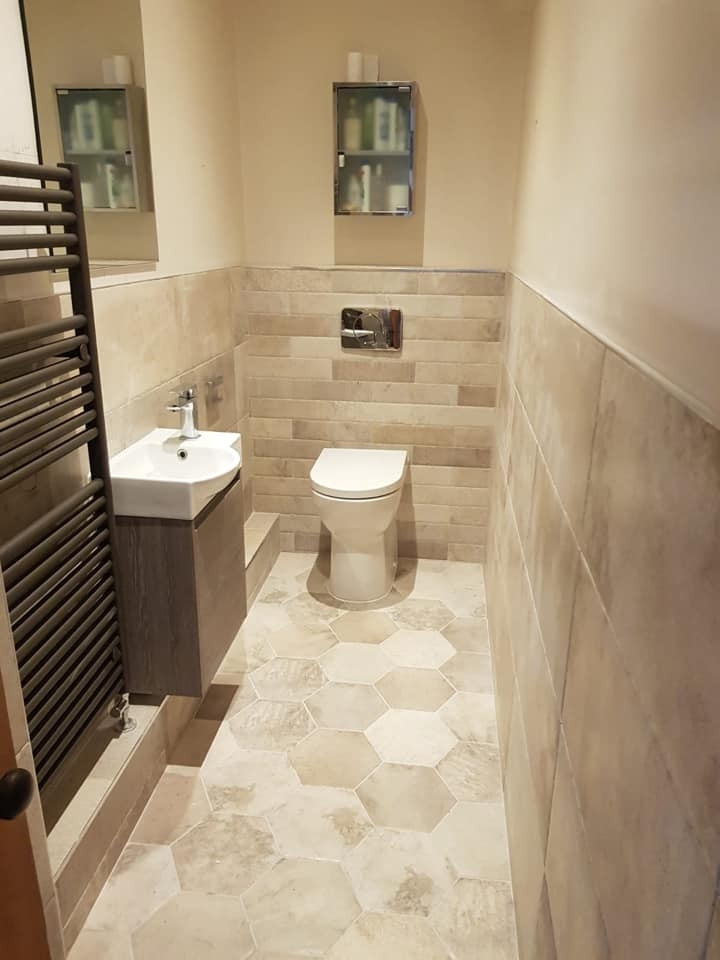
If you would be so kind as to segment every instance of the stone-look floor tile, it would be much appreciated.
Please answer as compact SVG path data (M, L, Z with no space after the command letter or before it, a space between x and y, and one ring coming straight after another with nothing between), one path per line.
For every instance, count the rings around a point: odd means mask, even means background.
M457 799L485 803L502 802L502 786L499 750L495 745L469 742L463 742L456 745L437 766L438 772Z
M349 882L339 864L325 861L297 860L284 860L255 884L244 897L248 918L259 950L291 953L302 956L321 956L334 944L360 913L360 909Z
M329 595L302 593L284 604L283 608L293 622L300 626L315 626L335 620L343 611Z
M217 672L227 682L229 678L235 678L239 675L244 675L271 659L273 655L273 650L264 635L259 635L255 632L258 627L253 623L248 625L247 621L233 641Z
M230 721L230 728L238 744L244 748L262 750L287 750L307 735L314 727L314 723L303 704L268 701L258 701L246 708Z
M158 783L131 837L131 842L154 844L167 844L175 840L210 813L210 804L200 776L196 773L171 773L165 772Z
M279 555L272 568L271 575L276 576L292 576L296 577L303 573L309 572L314 566L318 559L315 553L291 553L287 552Z
M388 637L397 629L395 624L386 614L376 611L353 611L343 615L332 623L332 628L340 641L375 644L380 643Z
M310 658L319 657L337 643L337 637L327 625L304 626L298 626L288 618L288 625L267 636L275 652L279 657Z
M455 583L453 579L457 576L454 568L453 573L448 581L450 585L442 592L441 597L445 605L458 617L479 619L487 616L487 607L484 586L480 583ZM460 565L455 563L455 567Z
M236 674L237 681L232 683L213 682L210 687L195 715L196 719L204 719L219 722L229 719L245 707L257 699L257 694L248 675Z
M339 731L321 728L316 730L306 739L294 747L290 753L290 760L302 782L308 785L354 788L380 763L380 759L364 734L350 731Z
M318 726L344 730L364 731L370 724L387 710L386 705L373 687L365 684L356 684L332 682L325 685L306 701L307 707Z
M170 847L130 844L125 848L112 873L90 913L86 922L86 929L131 931L138 927L157 909L171 897L180 891L179 884Z
M90 930L85 928L79 935L68 954L68 960L110 960L133 960L130 935L124 932Z
M302 592L302 587L294 575L279 575L271 573L267 578L257 595L256 602L270 604L283 603L297 596Z
M173 844L171 848L182 890L238 896L279 860L271 831L263 818L247 817L223 811L214 813Z
M296 659L277 657L262 666L252 673L252 681L261 698L267 700L290 701L303 701L318 689L325 683L325 676L319 664L312 660Z
M203 771L225 763L238 753L240 748L232 732L228 722L221 723L213 740L203 759L200 769ZM186 767L180 767L179 772L188 772ZM171 765L170 769L175 769Z
M320 661L326 674L330 680L361 683L374 683L387 673L392 668L393 664L377 646L359 643L339 643L321 657Z
M383 760L400 763L434 766L457 744L457 740L438 715L422 711L391 709L371 725L366 732L368 739Z
M304 787L299 789L268 817L280 851L285 857L340 860L363 840L374 829L354 791L324 787Z
M456 654L440 667L441 671L457 690L466 692L493 693L492 670L489 656L462 651Z
M417 917L370 913L363 913L343 935L327 955L327 960L397 960L401 957L406 957L410 960L450 960L448 953L427 921Z
M384 763L358 787L357 793L375 825L426 832L431 831L455 803L453 796L434 770L428 767Z
M133 934L133 946L134 960L175 960L184 956L196 960L223 960L230 957L245 960L254 949L254 942L240 902L234 898L200 893L182 893L169 901Z
M428 916L431 911L452 888L457 877L449 863L434 846L430 835L424 833L378 829L365 839L347 858L346 865L357 898L364 909L401 914Z
M473 879L510 880L509 864L504 809L503 803L476 803L462 802L455 805L433 833L433 841L449 860L460 877Z
M513 914L511 883L505 882L461 879L433 914L430 922L457 960L516 960L517 954Z
M494 696L490 694L460 693L455 694L451 700L444 705L440 711L440 715L446 724L459 740L498 744L498 739Z
M284 803L300 784L296 774L283 753L249 750L237 750L225 763L202 769L202 775L213 809L255 816L263 815Z
M451 658L456 651L442 634L433 630L417 630L399 629L382 644L382 651L398 666L425 668L436 668Z
M461 617L452 622L449 626L445 627L442 632L456 650L475 653L489 654L490 650L489 644L488 623L486 617L481 619Z
M455 614L450 610L439 600L428 600L410 597L389 610L390 617L401 627L413 630L441 630L455 618Z
M377 682L376 687L390 707L412 710L435 711L454 694L454 690L444 678L435 670L410 667L398 667Z

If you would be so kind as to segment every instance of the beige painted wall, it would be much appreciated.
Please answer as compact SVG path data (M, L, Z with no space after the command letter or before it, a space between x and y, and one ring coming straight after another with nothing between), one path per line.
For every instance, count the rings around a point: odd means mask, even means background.
M263 3L235 0L248 264L325 265L335 263L406 264L455 267L506 268L508 260L529 23L526 2L500 0L396 0L394 4L370 0L361 6L316 0L311 5L284 0ZM418 212L411 218L335 218L332 211L333 173L332 81L345 78L345 52L356 49L380 53L381 78L417 80L421 98L418 125Z
M524 149L516 218L514 272L573 318L667 380L675 391L711 422L720 425L720 336L718 251L720 247L720 126L716 107L720 99L720 7L712 0L636 0L540 0L534 37Z

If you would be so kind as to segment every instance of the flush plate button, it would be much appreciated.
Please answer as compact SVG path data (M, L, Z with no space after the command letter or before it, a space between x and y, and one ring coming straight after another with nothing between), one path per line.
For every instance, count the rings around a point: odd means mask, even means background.
M395 308L379 308L345 307L341 314L341 347L351 349L400 351L402 343L402 310Z

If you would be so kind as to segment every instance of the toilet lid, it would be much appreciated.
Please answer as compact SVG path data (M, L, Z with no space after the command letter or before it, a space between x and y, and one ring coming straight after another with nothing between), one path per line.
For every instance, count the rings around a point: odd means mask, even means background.
M348 449L327 448L322 450L310 471L310 478L313 489L327 496L348 499L367 499L392 493L402 485L408 453L404 450Z

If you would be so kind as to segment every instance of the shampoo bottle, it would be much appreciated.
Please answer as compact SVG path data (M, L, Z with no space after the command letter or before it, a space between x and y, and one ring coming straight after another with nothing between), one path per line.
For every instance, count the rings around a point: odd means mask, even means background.
M360 150L362 146L362 132L363 122L358 107L356 98L350 98L348 109L344 119L343 131L344 139L344 150L347 152L354 152Z

